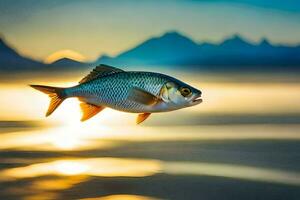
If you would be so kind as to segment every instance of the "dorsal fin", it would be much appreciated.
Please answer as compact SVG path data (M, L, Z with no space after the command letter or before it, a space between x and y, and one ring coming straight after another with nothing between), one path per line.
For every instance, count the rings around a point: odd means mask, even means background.
M111 74L121 72L125 72L122 70L108 65L100 64L100 65L96 67L86 76L79 82L80 84L85 83L100 77L106 76Z

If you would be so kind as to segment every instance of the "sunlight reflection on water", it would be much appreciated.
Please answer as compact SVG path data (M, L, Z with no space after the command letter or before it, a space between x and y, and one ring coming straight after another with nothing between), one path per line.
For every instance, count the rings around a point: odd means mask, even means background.
M86 198L80 200L159 200L156 198L149 197L138 195L133 195L122 194L118 195L110 195L105 197L91 198Z
M264 168L248 166L237 165L229 164L205 163L185 162L166 162L163 166L166 173L177 175L187 175L185 174L191 175L195 175L202 176L200 175L215 176L233 178L254 181L260 181L264 182L277 183L300 186L300 173L294 172L289 172L268 168Z
M128 142L157 141L185 141L218 140L237 140L258 139L262 140L269 139L287 139L300 140L300 125L275 125L234 125L204 126L206 125L198 126L161 127L126 126L126 128L120 127L108 127L102 126L98 127L94 126L82 126L78 125L72 126L71 125L54 128L48 128L30 131L21 131L17 132L0 134L0 149L16 149L46 151L70 151L77 150L100 149L108 149L116 147Z
M162 173L175 175L214 176L248 180L283 184L300 186L300 173L273 169L249 166L226 164L195 162L171 162L155 160L141 159L111 158L88 158L86 159L79 159L59 160L50 162L35 164L23 167L19 167L0 171L1 179L3 181L7 181L17 179L30 178L48 175L70 176L79 175L109 177L141 177L150 176L158 173Z
M159 172L161 167L160 162L155 160L124 159L114 158L91 158L87 159L81 159L59 160L51 162L35 164L23 167L9 169L2 172L1 179L3 180L13 178L19 179L20 178L26 178L42 176L49 175L59 175L63 176L82 175L94 176L111 177L118 177L122 176L129 177L138 177L149 176Z

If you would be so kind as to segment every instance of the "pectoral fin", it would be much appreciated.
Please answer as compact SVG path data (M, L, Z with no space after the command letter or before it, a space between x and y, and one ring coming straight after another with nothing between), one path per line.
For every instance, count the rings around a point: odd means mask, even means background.
M139 124L146 120L150 115L152 113L141 113L143 114L139 114L137 118L136 123Z
M106 107L100 106L98 106L84 102L83 101L80 105L83 115L82 116L81 121L85 121L89 119L104 109Z
M128 97L129 100L139 103L147 105L152 105L158 102L159 98L152 94L146 91L136 87L130 90Z

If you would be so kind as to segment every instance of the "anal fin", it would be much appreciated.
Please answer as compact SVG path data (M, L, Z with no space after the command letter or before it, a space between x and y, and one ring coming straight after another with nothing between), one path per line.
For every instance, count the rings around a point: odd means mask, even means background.
M100 106L98 106L84 102L83 102L81 103L80 104L80 105L82 112L83 115L82 116L81 121L85 121L89 119L94 116L105 108L106 107Z
M143 114L139 114L136 120L136 123L139 124L146 120L150 115L152 113L141 113Z

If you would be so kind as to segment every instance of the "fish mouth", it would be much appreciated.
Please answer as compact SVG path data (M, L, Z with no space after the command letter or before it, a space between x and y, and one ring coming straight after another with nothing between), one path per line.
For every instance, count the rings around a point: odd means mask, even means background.
M192 101L192 103L193 105L198 104L203 102L202 97L201 99L201 94L196 96L195 97Z

